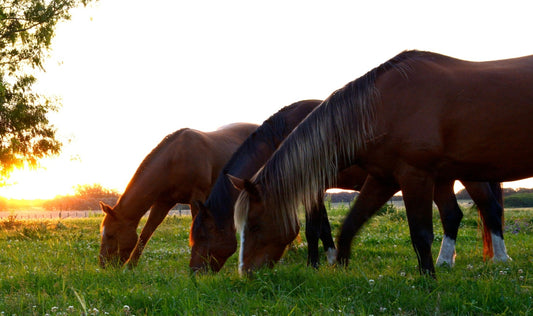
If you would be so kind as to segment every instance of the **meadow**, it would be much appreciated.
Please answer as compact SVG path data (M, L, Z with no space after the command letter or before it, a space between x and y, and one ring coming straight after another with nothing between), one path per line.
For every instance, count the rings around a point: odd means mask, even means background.
M36 221L9 219L0 222L0 315L421 315L533 315L533 210L506 210L505 240L512 262L504 264L483 262L478 217L475 210L466 209L458 239L456 264L454 268L445 267L437 268L437 280L419 275L416 258L410 241L405 212L391 206L384 214L374 217L354 241L352 259L348 268L333 267L323 263L318 271L306 266L307 250L303 234L290 248L274 269L262 269L249 278L238 276L236 255L232 256L219 274L191 275L188 268L189 253L188 236L190 217L169 216L154 235L135 269L100 269L97 260L101 217ZM335 235L346 211L345 207L328 210ZM442 236L442 229L436 212L434 217L435 239L433 250L436 259Z

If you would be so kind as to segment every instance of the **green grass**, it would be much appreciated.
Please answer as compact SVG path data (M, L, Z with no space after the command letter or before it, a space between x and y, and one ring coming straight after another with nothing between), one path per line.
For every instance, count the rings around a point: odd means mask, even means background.
M525 315L533 313L533 218L530 211L506 211L506 244L513 261L507 264L483 263L477 215L470 211L466 211L458 241L456 266L452 268L437 268L438 281L418 275L416 257L411 245L404 211L388 211L384 215L373 218L354 241L353 257L347 270L323 265L318 271L305 266L307 251L303 237L288 250L282 261L271 270L266 269L259 271L251 278L241 278L237 272L237 258L233 256L218 275L190 276L188 266L189 255L188 236L190 217L168 217L156 232L146 249L137 268L133 270L111 269L101 270L97 263L100 218L72 219L57 221L4 221L0 225L0 309L5 315L76 315L85 314L114 315L411 315L427 314L448 315ZM435 238L433 249L436 258L442 235L442 231L438 216L434 216ZM336 234L346 209L330 210L330 218Z

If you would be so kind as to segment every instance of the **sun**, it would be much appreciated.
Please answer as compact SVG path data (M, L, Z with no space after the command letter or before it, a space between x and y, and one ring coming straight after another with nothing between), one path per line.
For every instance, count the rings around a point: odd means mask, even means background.
M33 200L38 199L51 199L59 195L73 194L75 184L65 181L65 174L68 170L63 171L58 167L56 163L51 163L46 160L46 166L35 169L24 168L14 170L6 181L6 185L0 187L0 197L11 199Z

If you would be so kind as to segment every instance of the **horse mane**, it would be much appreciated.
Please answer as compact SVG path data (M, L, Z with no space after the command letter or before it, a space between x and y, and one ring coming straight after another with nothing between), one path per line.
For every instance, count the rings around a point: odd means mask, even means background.
M301 203L309 210L311 205L316 203L317 193L334 186L338 171L354 163L358 150L365 148L366 142L374 137L375 113L375 106L380 100L380 94L375 85L376 79L382 74L392 69L401 73L406 79L411 69L409 61L423 57L430 53L415 51L405 51L333 93L319 106L307 116L287 138L261 170L252 178L252 182L258 185L265 209L274 213L275 225L287 235L298 227L298 208ZM235 206L235 224L241 230L247 219L249 210L249 193L242 191Z
M273 153L286 136L292 131L292 126L287 126L287 113L293 110L301 105L305 102L321 102L318 100L307 100L300 101L284 107L264 121L239 147L223 168L218 177L205 204L210 209L216 209L216 212L211 212L215 220L215 224L219 227L223 227L223 223L229 218L233 219L233 212L234 200L230 191L233 186L226 175L229 174L244 178L251 178L266 161L270 155L265 156L264 153L258 150L260 145L267 145L270 152Z

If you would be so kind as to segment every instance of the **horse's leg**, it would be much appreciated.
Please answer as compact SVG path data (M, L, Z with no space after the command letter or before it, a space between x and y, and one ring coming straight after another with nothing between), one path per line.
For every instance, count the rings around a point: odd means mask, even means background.
M311 211L306 211L306 226L305 231L308 247L308 257L307 264L315 268L318 268L319 262L318 245L320 233L320 217L318 213L319 209L318 204L312 206Z
M443 226L444 236L442 240L441 247L436 263L437 267L446 264L453 267L455 260L455 245L459 227L463 214L457 202L453 189L454 181L447 181L445 182L439 182L435 184L434 195L434 200L438 208L440 214L440 218Z
M388 183L383 183L369 175L365 181L359 195L356 200L344 222L337 242L338 247L337 260L340 264L346 266L349 260L351 251L351 243L355 235L362 226L370 217L376 213L379 209L392 195L398 191L398 187L396 184Z
M327 212L323 200L323 196L321 193L317 198L317 202L312 206L311 211L306 212L306 237L308 244L308 264L316 268L319 266L319 255L318 244L319 238L322 242L328 259L328 263L333 264L336 258L336 252L334 242L331 233L331 229L327 215Z
M478 206L480 215L481 216L484 228L484 257L486 258L493 254L493 261L506 261L510 259L507 253L503 238L503 226L502 222L503 214L503 209L498 200L501 200L501 188L499 191L495 183L479 182L463 182L467 191L470 195L474 202ZM491 239L493 252L485 248L490 247L490 241ZM490 234L490 238L486 237Z
M416 169L407 169L405 173L399 176L399 181L403 196L409 225L411 240L416 254L418 258L420 274L428 274L435 278L435 271L431 251L431 245L433 241L432 207L434 191L434 181L432 177L424 172Z
M174 202L169 202L157 201L152 207L149 214L147 221L142 230L136 245L131 254L126 264L130 269L136 266L145 246L147 244L153 233L156 229L161 223L175 204Z
M326 253L328 263L331 265L335 263L336 259L337 253L334 241L332 236L330 223L328 217L327 211L325 207L323 199L323 194L319 198L318 205L320 209L319 214L321 218L320 233L320 238L322 242L324 249Z

